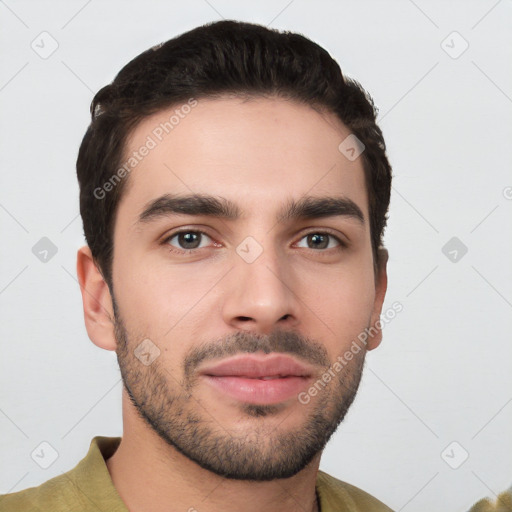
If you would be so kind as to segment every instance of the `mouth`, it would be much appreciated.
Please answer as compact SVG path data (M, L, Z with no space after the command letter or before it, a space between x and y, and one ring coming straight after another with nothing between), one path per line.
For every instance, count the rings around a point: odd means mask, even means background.
M290 356L272 354L263 356L249 355L237 356L224 360L219 363L201 369L199 373L210 386L235 400L255 404L277 404L296 397L300 391L306 387L314 374L313 368L298 361Z

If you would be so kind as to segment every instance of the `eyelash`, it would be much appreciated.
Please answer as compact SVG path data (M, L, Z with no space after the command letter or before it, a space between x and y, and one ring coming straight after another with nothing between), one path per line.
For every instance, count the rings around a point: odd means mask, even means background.
M309 235L314 234L327 235L333 238L338 242L339 246L330 249L335 249L341 250L347 248L347 244L337 236L328 231L311 231L305 234L299 239L301 240ZM167 245L169 241L181 233L198 233L211 239L213 238L204 231L200 230L186 229L175 231L164 239L161 243L163 245ZM181 249L168 245L167 249L172 253L183 255L186 255L199 252L203 248L187 249ZM317 253L326 253L329 249L312 249L308 248L307 250Z

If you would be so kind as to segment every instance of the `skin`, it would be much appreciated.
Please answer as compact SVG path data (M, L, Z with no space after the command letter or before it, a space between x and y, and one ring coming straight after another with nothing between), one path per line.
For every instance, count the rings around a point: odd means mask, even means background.
M273 350L281 333L305 344L318 359L307 359L319 379L329 363L347 350L360 333L379 320L387 286L387 251L379 248L381 259L376 277L373 268L367 195L361 158L350 162L337 148L350 132L333 114L317 112L310 107L276 98L253 98L249 101L227 98L199 101L197 106L132 170L115 218L113 276L117 320L112 297L87 245L78 250L77 271L82 293L86 328L91 341L105 350L116 350L124 381L144 407L160 422L182 412L181 421L194 416L207 433L227 443L235 439L242 450L254 449L254 459L263 463L280 457L273 443L279 438L304 433L309 420L321 411L335 429L345 413L338 404L349 405L357 389L366 351L376 348L383 338L380 331L368 340L366 346L329 385L305 404L291 398L256 415L254 409L209 387L192 368L191 380L186 379L183 362L202 346L235 347L238 333L245 351L256 340ZM257 482L222 477L181 453L140 416L125 387L123 391L123 439L117 451L106 463L114 484L130 511L145 511L149 502L153 512L196 509L200 512L269 511L315 510L315 485L322 449L294 476ZM147 203L165 193L193 193L218 195L237 203L244 215L238 221L207 217L169 216L141 226L135 222ZM276 223L276 214L290 198L331 196L335 193L351 199L364 212L365 224L344 216ZM141 146L157 124L168 120L175 107L147 118L138 125L127 142L127 154ZM181 227L207 232L198 250L191 254L169 252L169 248L184 251L177 238L161 243ZM147 337L160 349L160 355L147 367L132 355L134 350ZM248 235L256 239L264 250L254 262L248 264L235 250ZM327 231L348 244L342 248L332 237L327 248L314 248L306 235Z

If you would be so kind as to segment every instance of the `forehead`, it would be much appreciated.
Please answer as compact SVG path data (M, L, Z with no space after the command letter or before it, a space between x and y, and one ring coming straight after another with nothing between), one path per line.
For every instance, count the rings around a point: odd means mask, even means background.
M321 113L306 105L282 99L254 98L247 100L226 98L191 100L157 113L139 123L127 140L123 162L128 170L128 184L118 209L118 217L128 217L132 223L148 203L165 194L206 194L225 197L237 203L242 211L267 211L270 216L273 211L282 210L282 203L305 196L343 195L357 204L367 219L367 198L362 159L348 160L337 147L351 133L333 113Z

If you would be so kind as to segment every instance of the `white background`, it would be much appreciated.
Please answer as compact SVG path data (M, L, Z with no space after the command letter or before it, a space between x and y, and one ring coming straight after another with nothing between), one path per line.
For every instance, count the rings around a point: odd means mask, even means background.
M86 336L75 268L77 248L84 244L80 219L75 164L78 147L89 121L89 106L94 92L112 80L119 69L141 51L201 24L227 17L300 32L326 48L349 76L357 78L375 98L394 173L389 225L385 238L390 254L388 292L384 310L397 300L405 309L385 327L383 345L369 354L361 388L352 408L325 451L320 468L369 492L397 511L465 511L477 500L503 491L512 484L512 265L512 70L512 2L508 0L451 1L267 1L239 3L225 0L155 1L60 1L32 2L7 0L0 3L1 39L0 84L1 125L0 250L0 461L0 492L12 492L33 486L72 468L85 454L94 435L121 436L121 380L114 353L99 350ZM51 444L60 455L48 469L39 468L30 455L43 440ZM46 30L60 45L48 59L41 58L30 46ZM59 248L57 254L44 264L31 251L40 238L47 237ZM454 263L443 254L442 247L455 235L468 247L468 253ZM453 440L461 446L448 451L452 465L467 451L470 457L457 469L452 469L440 455ZM451 58L463 49L465 39L470 47L457 58Z

